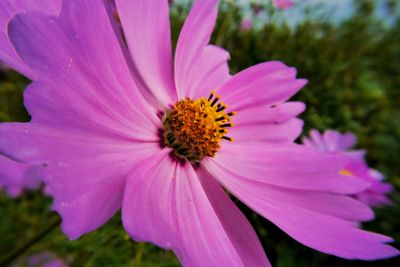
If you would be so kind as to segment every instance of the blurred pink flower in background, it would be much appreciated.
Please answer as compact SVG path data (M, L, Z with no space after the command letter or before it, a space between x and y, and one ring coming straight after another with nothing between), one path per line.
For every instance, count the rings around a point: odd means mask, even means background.
M28 258L26 263L19 261L12 265L12 267L67 267L68 265L62 260L58 258L53 254L49 252L45 251L40 253L32 255Z
M294 5L294 1L292 0L272 0L273 3L276 8L282 9L286 9L292 7Z
M253 28L253 24L252 20L248 18L244 18L241 23L241 29L247 31L252 29Z
M327 130L322 134L315 130L311 130L310 134L310 138L304 138L303 143L308 146L324 153L341 153L347 156L348 162L344 169L340 173L348 176L355 176L365 180L371 185L364 190L358 193L354 197L371 206L380 206L390 204L390 201L386 195L391 192L393 188L390 184L383 182L384 176L379 172L373 169L369 168L365 159L365 152L361 150L350 150L356 144L356 138L354 134L350 133L346 133L342 134L333 130Z

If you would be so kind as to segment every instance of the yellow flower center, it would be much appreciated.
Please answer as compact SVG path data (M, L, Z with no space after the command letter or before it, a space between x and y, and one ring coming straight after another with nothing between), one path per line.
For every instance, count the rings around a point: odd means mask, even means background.
M352 172L348 170L344 169L340 171L341 176L342 175L349 176L354 176Z
M180 158L185 158L193 163L197 162L206 157L213 157L217 152L220 147L219 142L223 139L233 142L233 139L225 135L228 133L228 128L234 126L231 122L231 118L236 112L225 113L227 106L223 102L219 102L220 96L216 96L213 90L207 100L203 97L194 100L186 98L175 103L171 110L167 110L166 114L163 121L164 129L163 135L165 144L174 149L174 154Z

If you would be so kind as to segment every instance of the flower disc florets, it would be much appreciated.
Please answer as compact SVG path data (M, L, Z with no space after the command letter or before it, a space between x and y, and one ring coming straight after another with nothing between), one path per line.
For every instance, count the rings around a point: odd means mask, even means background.
M203 97L194 100L187 98L179 101L175 103L171 110L167 111L163 121L164 127L164 141L167 146L174 148L175 155L181 158L185 158L192 162L197 162L206 157L213 157L217 152L220 147L219 141L222 139L233 141L233 139L226 136L228 127L234 126L231 122L231 118L236 112L231 112L227 113L224 111L227 107L223 102L218 103L220 96L214 97L215 93L213 91L207 99Z

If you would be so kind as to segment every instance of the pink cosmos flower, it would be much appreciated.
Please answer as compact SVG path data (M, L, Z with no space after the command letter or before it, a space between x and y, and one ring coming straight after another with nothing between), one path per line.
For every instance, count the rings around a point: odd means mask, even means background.
M322 134L315 130L311 130L310 134L310 138L303 138L303 143L307 146L318 150L325 153L342 153L348 158L348 162L344 169L340 172L345 175L355 176L365 180L371 185L364 190L358 193L354 197L371 206L378 206L390 204L390 200L387 198L386 194L392 191L392 185L382 182L384 176L376 170L369 168L364 158L365 152L361 150L349 150L356 144L356 138L354 134L350 133L342 134L336 131L328 130Z
M273 5L277 8L282 9L286 9L292 7L294 5L294 1L292 0L272 0Z
M242 20L241 25L241 29L247 31L252 29L253 27L253 23L251 19L247 18L246 18Z
M184 266L271 266L250 223L224 192L224 187L257 212L274 223L298 241L317 250L349 259L376 259L398 255L398 250L384 243L392 241L389 237L361 230L356 222L372 219L373 214L369 207L349 196L364 190L368 183L358 178L338 174L347 161L340 155L325 155L293 142L302 131L302 123L296 116L304 110L303 103L286 101L306 84L305 80L296 78L296 70L276 61L258 64L231 77L227 62L229 55L225 50L209 44L217 13L217 0L196 1L180 33L174 59L172 55L168 0L116 0L117 8L125 36L119 35L112 15L100 0L65 0L59 17L31 12L18 15L8 25L8 35L19 56L39 77L27 89L24 96L26 106L32 116L31 123L4 123L0 125L0 153L27 164L42 166L40 173L53 195L55 208L63 218L62 229L72 240L101 226L121 208L125 230L137 241L146 241L174 251Z
M11 265L14 267L26 266L29 267L65 267L67 266L62 260L57 258L55 255L50 253L46 251L30 256L25 265L21 262L16 262L18 263Z

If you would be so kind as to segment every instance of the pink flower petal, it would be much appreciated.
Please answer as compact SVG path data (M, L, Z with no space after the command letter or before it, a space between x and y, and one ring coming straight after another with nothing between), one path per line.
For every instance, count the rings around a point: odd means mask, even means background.
M24 95L25 105L32 116L32 122L78 133L83 132L84 135L87 132L108 137L130 139L130 140L153 141L157 142L159 138L157 135L158 128L161 127L161 122L155 115L144 108L141 112L136 108L141 105L139 101L135 107L127 102L115 100L107 97L107 93L101 91L106 85L98 82L98 80L88 81L85 86L80 72L75 75L71 75L70 79L47 81L36 81L27 88ZM78 87L75 80L82 80L82 82ZM92 100L97 98L97 103ZM144 125L142 121L148 121ZM120 96L123 101L124 96Z
M216 89L226 81L230 78L228 62L229 57L229 53L225 50L216 46L208 45L203 50L200 56L190 70L188 76L186 80L187 84L184 90L184 97L189 97L193 99L204 97L208 97L211 91Z
M295 117L305 109L305 105L299 102L289 103L283 103L302 87L307 82L304 80L296 80L296 70L288 67L280 62L269 62L254 66L235 75L217 90L221 95L222 100L228 105L228 111L236 111L237 113L233 118L234 128L229 131L229 136L238 142L270 141L271 142L293 142L301 133L303 126L303 122Z
M325 152L327 148L326 147L323 141L323 137L322 136L317 130L313 129L310 132L310 138L303 138L303 142L307 147L312 148L317 148L319 151L324 152Z
M278 124L286 122L291 119L296 117L301 114L305 110L306 106L303 102L286 102L276 106L257 106L249 108L244 111L237 113L234 117L235 128L247 125L271 124Z
M23 13L29 11L35 11L42 12L46 14L56 14L60 11L61 7L61 0L42 0L38 1L26 0L21 0L17 1L13 0L2 0L0 3L0 61L4 62L11 67L24 75L29 78L34 79L36 75L34 73L23 61L16 52L11 43L8 35L6 31L7 29L7 25L13 16L18 13Z
M70 238L74 239L85 233L95 229L104 223L120 208L125 179L134 164L159 151L159 144L155 142L147 142L139 143L128 140L114 138L114 139L82 132L78 133L67 132L33 124L9 123L2 123L0 127L0 152L18 160L33 165L39 165L43 166L39 174L44 180L54 198L54 208L63 216L63 229Z
M372 211L367 205L355 200L351 196L347 196L325 192L320 192L316 191L292 189L273 185L242 176L237 173L224 174L224 170L219 169L211 164L207 165L221 183L231 192L245 203L257 210L256 206L263 206L263 203L279 202L279 205L286 205L291 207L309 210L324 214L330 215L347 220L356 222L361 221L367 221L373 219L374 215ZM255 197L249 198L248 194L253 194Z
M39 74L40 80L31 85L25 95L25 102L33 118L33 124L1 124L0 129L0 151L26 163L46 166L41 173L48 188L55 200L54 207L63 217L63 229L70 238L75 238L100 226L112 216L120 207L125 178L135 161L143 159L148 153L156 153L159 149L157 130L161 123L154 111L140 95L109 19L106 8L101 1L91 0L82 1L65 1L60 17L55 17L33 13L17 15L12 21L9 28L11 40L22 58Z
M311 211L282 205L275 203L266 203L263 208L258 208L258 211L295 239L305 245L322 252L349 259L376 260L395 256L400 254L398 250L383 243L392 241L389 237L358 229L355 225L345 220Z
M165 107L173 103L177 100L175 87L174 84L172 58L171 39L169 17L169 6L167 0L141 0L133 1L117 0L116 2L118 11L133 61L148 88L161 104Z
M355 197L355 198L368 205L372 207L381 207L386 205L390 205L393 203L392 202L388 197L383 194L385 193L378 193L373 191L372 187L368 190L363 191L365 192L358 193ZM389 192L391 191L393 190L389 190Z
M270 266L256 235L251 226L242 214L233 204L219 185L210 177L202 173L196 174L191 165L187 163L183 166L168 157L168 150L158 155L141 168L135 171L129 179L124 193L123 214L124 225L129 234L138 241L147 241L155 243L162 247L174 250L184 266Z
M332 152L342 151L350 148L355 145L357 139L356 138L354 134L350 133L340 134L339 132L332 130L327 130L320 136L322 136L322 140L318 140L323 143L320 144L325 147L325 151Z
M261 105L240 111L234 116L232 121L235 126L230 130L228 135L234 139L237 142L243 143L244 142L265 141L272 142L292 142L301 134L303 127L303 122L295 117L305 110L305 105L300 102L287 102L276 106L263 106Z
M235 167L230 172L214 163L212 159L206 163L206 168L230 191L237 197L254 210L275 224L295 239L303 244L319 251L345 258L370 260L390 257L400 254L396 249L383 243L392 241L389 237L384 236L358 229L357 224L351 221L367 220L371 219L373 214L367 206L347 196L333 194L328 192L321 192L289 189L270 185L242 174L248 170L243 170L243 165L236 165L236 161L230 164ZM303 176L303 180L308 180L307 174ZM247 160L247 155L243 157L245 163Z
M177 242L176 237L172 234L172 230L168 220L170 216L175 216L170 206L174 197L174 193L171 184L176 182L176 162L173 162L167 154L171 151L169 149L157 154L150 158L147 164L137 167L128 179L125 189L122 211L123 224L128 233L137 241L147 241L152 242L166 249L170 249L173 243Z
M97 136L92 133L86 133L82 132L78 133L68 132L54 128L44 126L31 123L2 123L0 126L0 146L4 154L16 159L24 161L35 161L40 158L37 162L39 165L44 160L63 160L79 156L79 158L92 157L104 152L111 153L120 151L122 152L131 150L135 143L129 140L106 138L102 136Z
M179 99L185 96L186 87L189 87L192 81L189 77L193 74L193 68L199 63L199 59L202 59L204 51L210 40L213 29L215 25L218 9L217 11L218 1L216 0L196 0L186 20L180 33L176 49L175 60L175 81Z
M229 131L229 137L231 137L236 141L241 143L259 141L267 141L273 143L279 143L292 142L301 134L303 127L303 121L296 118L294 118L282 123L277 124L273 123L245 124L235 124L235 127ZM232 121L235 122L235 119Z
M351 194L360 192L370 185L361 179L340 175L339 172L348 160L339 155L322 155L318 152L303 146L294 144L283 144L275 145L259 142L240 144L236 142L230 143L226 142L216 156L212 159L205 160L206 164L213 170L213 174L217 177L224 173L228 173L248 179L286 188L306 190L313 190L345 194Z
M93 186L86 192L78 195L71 200L66 202L56 196L53 205L53 209L57 211L63 219L61 227L64 233L71 239L77 239L82 235L98 228L106 222L121 208L122 202L122 198L126 177L123 176L119 177L109 177L106 182ZM81 179L85 179L90 177L81 176ZM92 175L96 175L95 171Z
M159 149L156 144L136 144L128 150L111 153L104 152L93 158L88 158L84 157L51 162L42 172L46 184L50 190L50 194L62 199L63 202L71 201L78 195L82 194L99 184L105 183L109 180L116 179L130 172L134 163L141 162L146 155L157 152ZM85 164L81 164L84 160Z
M245 109L252 108L258 105L276 105L284 102L300 90L307 82L305 79L296 79L296 70L287 66L280 62L266 62L251 67L238 73L225 83L221 87L217 92L221 95L224 102L230 105L230 109L240 112Z
M157 145L143 144L135 146L135 149L129 152L114 154L103 154L91 159L87 158L72 160L68 160L57 163L51 163L46 167L42 173L46 184L49 188L51 194L54 198L53 208L62 216L63 220L62 228L64 233L71 239L75 239L86 233L96 229L109 220L121 207L126 178L135 163L141 162L144 158L159 151ZM85 162L84 166L81 161Z
M60 126L62 124L76 128L77 124L85 125L89 128L107 128L125 134L137 130L142 131L136 122L145 120L153 123L143 126L155 128L160 122L154 111L143 98L138 91L111 25L105 7L101 2L94 0L83 1L66 1L59 17L55 17L33 13L17 15L10 23L9 30L10 38L21 57L39 76L41 80L39 84L33 84L26 94L26 104L28 109L33 116L33 121Z
M314 147L318 149L323 152L338 152L343 151L350 148L355 145L357 139L355 135L351 133L346 133L342 134L336 131L331 130L327 130L322 134L313 128L310 132L311 139L303 138L304 142L303 143L310 147Z
M347 149L353 147L357 141L357 139L355 135L351 133L345 133L341 136L340 140L340 144L339 142L338 147L340 149Z
M314 143L310 139L306 137L302 137L301 142L302 140L303 145L308 146L306 147L312 148L314 147Z
M337 144L340 137L338 133L335 131L326 131L325 133L321 135L322 137L322 141L327 151L336 151L337 149Z

